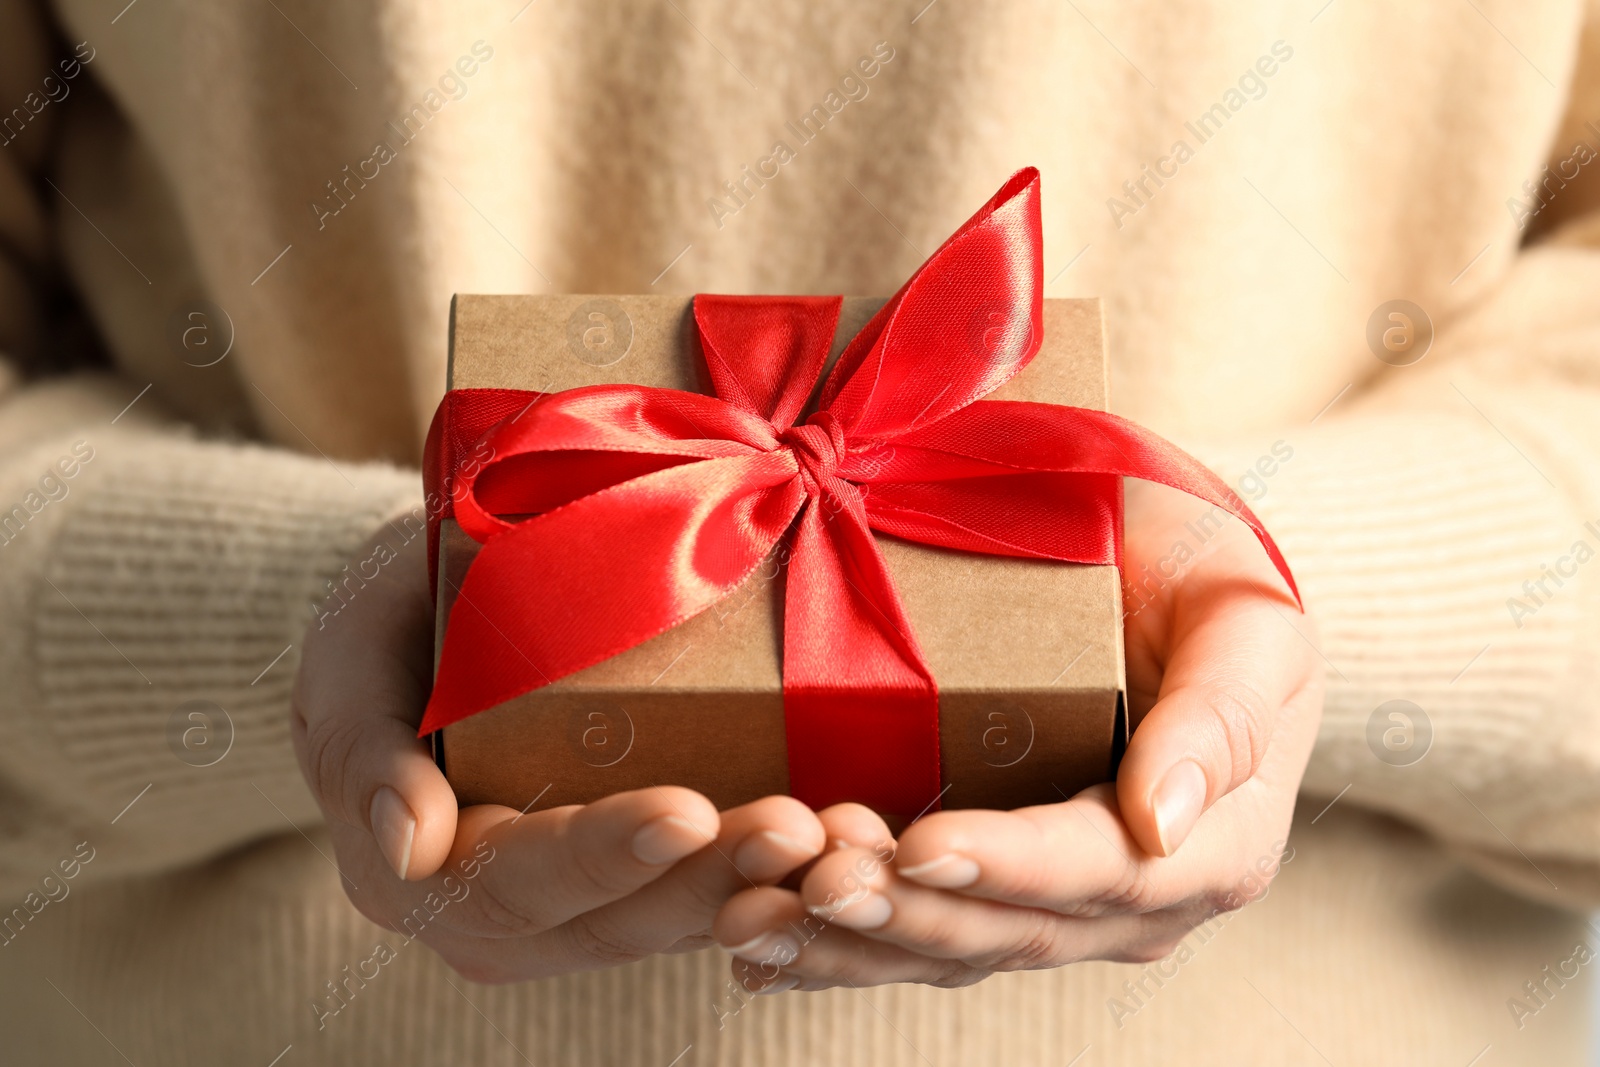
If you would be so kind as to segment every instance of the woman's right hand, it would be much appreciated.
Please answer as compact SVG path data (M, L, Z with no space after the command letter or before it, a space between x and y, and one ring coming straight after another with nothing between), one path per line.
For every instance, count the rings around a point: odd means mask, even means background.
M379 573L348 596L337 614L323 614L309 626L291 708L293 739L303 773L327 818L345 891L362 914L380 925L420 938L466 979L482 982L511 982L624 963L656 953L710 945L710 923L723 903L742 890L777 882L821 853L825 842L822 824L807 807L789 797L773 796L719 814L708 799L688 789L666 786L615 795L591 804L528 812L490 804L459 809L452 791L416 732L430 687L433 620L423 537L404 545L386 524L357 557Z

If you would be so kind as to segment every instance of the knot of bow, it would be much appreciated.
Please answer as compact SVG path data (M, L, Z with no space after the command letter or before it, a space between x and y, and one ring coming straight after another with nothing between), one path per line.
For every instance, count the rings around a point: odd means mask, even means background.
M809 495L816 496L837 474L845 452L846 443L842 425L830 412L824 411L812 415L805 424L789 428L779 435L779 440L791 449L797 461Z

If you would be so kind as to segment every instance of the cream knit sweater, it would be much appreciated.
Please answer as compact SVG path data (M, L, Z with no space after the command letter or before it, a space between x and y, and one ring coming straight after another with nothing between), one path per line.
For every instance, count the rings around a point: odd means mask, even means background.
M0 1014L0 1060L33 1064L1131 1064L1577 1063L1592 932L1578 916L1600 899L1600 258L1600 8L1573 0L1341 0L800 2L505 0L62 0L0 4ZM1285 547L1323 626L1330 696L1288 862L1269 899L1191 937L1174 961L1145 968L1096 964L998 978L963 992L900 987L742 1000L726 985L726 957L711 951L523 986L478 988L348 906L288 741L286 703L312 598L372 526L418 499L418 445L442 386L447 303L452 292L888 292L1013 169L1044 170L1047 293L1106 298L1117 409L1207 456L1253 500ZM1368 344L1399 322L1373 312L1395 298L1424 308L1437 333L1421 362L1391 367ZM1419 763L1380 757L1388 700L1413 701L1431 723L1431 749ZM112 369L82 369L80 311L92 322Z

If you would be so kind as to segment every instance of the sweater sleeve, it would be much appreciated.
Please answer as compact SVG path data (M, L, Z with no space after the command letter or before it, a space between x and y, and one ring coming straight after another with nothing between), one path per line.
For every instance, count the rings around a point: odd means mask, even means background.
M101 858L88 869L95 877L176 867L320 818L298 772L289 737L287 707L304 630L330 579L361 542L385 520L411 507L419 496L415 474L380 465L335 465L274 449L204 442L158 425L110 424L137 385L76 381L19 390L0 409L0 428L18 406L48 404L58 412L51 425L0 463L0 682L0 789L6 796L0 828L0 884L33 883L86 840Z
M1374 364L1373 380L1335 403L1308 426L1282 427L1272 452L1260 441L1229 446L1215 456L1218 470L1236 479L1282 544L1320 622L1329 689L1322 730L1304 782L1312 815L1331 802L1378 808L1427 829L1485 875L1519 892L1573 908L1593 908L1600 899L1600 466L1600 211L1593 207L1600 178L1585 173L1588 188L1563 189L1569 217L1519 252L1510 268L1462 314L1441 323L1431 351L1409 367ZM1600 93L1594 93L1587 113L1600 113Z
M91 331L68 327L76 312L60 307L66 271L56 250L81 240L111 270L141 260L149 273L150 306L165 309L184 298L185 273L125 239L114 247L85 220L96 208L46 176L61 101L40 99L38 113L0 149L0 893L19 900L67 864L84 880L170 869L315 822L319 816L298 772L289 738L288 699L310 610L350 553L386 519L414 506L421 495L415 473L380 464L347 463L248 444L208 441L163 413L185 404L138 368L120 377L74 355ZM8 101L43 83L58 57L33 4L0 11L0 83ZM75 97L89 91L81 78L70 86Z

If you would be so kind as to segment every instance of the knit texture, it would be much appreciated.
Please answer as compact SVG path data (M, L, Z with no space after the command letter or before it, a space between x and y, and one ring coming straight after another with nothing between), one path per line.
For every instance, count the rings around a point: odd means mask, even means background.
M15 716L8 734L7 787L24 796L52 798L52 819L15 819L0 864L9 888L34 882L81 839L106 848L85 870L84 881L170 869L320 817L301 781L290 743L286 709L304 631L327 580L381 521L415 504L418 494L413 474L356 463L340 467L260 448L211 445L99 425L40 449L11 468L23 472L42 471L81 440L93 451L61 502L50 504L2 548L10 572L36 575L26 586L6 583L8 616L31 621L5 648L6 677L28 687L10 689L7 702L30 711ZM20 499L23 488L9 478L5 488Z
M1600 150L1600 5L1572 0L1427 5L1234 3L738 4L732 0L209 4L203 0L27 0L0 7L0 233L0 1025L8 1058L57 1063L716 1064L1573 1063L1583 1055L1587 972L1563 978L1600 893L1600 469L1600 171L1576 147ZM1010 171L1028 163L1043 170L1047 295L1105 298L1115 408L1203 455L1254 504L1284 547L1321 626L1329 699L1283 875L1267 900L1190 939L1190 956L1151 968L1089 964L944 991L908 986L742 1000L715 951L501 989L474 986L350 908L289 744L287 700L313 598L376 525L415 503L422 434L443 387L448 300L453 292L890 292ZM1384 303L1418 304L1434 328L1427 356L1404 367L1380 361ZM1432 742L1414 763L1383 748L1390 700L1420 708ZM363 985L347 974L383 941L399 958ZM77 857L69 894L53 901L44 877ZM81 371L98 343L111 371Z

